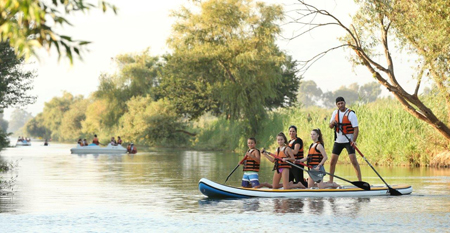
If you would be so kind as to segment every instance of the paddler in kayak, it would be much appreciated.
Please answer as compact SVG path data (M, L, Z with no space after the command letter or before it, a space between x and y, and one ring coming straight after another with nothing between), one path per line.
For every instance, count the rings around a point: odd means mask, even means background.
M325 172L324 164L328 158L326 152L324 148L324 144L323 137L321 132L319 128L311 130L311 139L315 142L311 144L309 148L307 157L299 160L296 162L303 162L307 161L307 165L312 166L311 170ZM316 184L311 177L308 180L308 189L316 186L320 189L329 188L337 188L341 186L333 182L324 182L322 180Z
M94 144L99 145L99 141L96 134L95 133L94 138L92 142Z
M133 143L130 143L127 147L127 152L131 154L133 154L137 153L137 150Z
M243 172L244 172L242 180L242 187L248 188L252 188L271 187L269 184L265 183L259 184L259 175L258 173L260 169L260 151L256 147L256 139L252 137L247 140L248 149L249 148L244 157L243 163Z
M289 171L291 167L286 161L294 162L295 158L292 149L286 145L287 139L284 133L280 132L277 136L277 142L279 146L276 151L275 158L267 153L263 153L265 157L274 164L274 171L272 187L276 189L283 187L284 189L303 188L307 188L303 184L299 183L295 184L293 182L289 182ZM282 180L282 184L279 184L280 180Z

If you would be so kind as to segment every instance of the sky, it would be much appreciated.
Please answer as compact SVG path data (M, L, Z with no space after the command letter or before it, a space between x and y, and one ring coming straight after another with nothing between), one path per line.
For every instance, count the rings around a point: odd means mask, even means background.
M72 67L67 60L58 61L56 51L41 51L38 62L33 58L27 67L36 70L37 76L34 81L34 89L29 93L38 97L36 103L22 108L27 111L31 112L34 116L43 110L44 104L56 96L61 96L64 90L76 95L88 96L97 89L99 82L98 78L101 73L111 72L114 68L112 60L116 55L127 53L137 53L149 48L152 55L162 55L168 51L166 41L171 33L171 27L175 19L169 16L171 10L179 9L183 5L189 4L189 0L151 1L129 0L126 1L109 1L118 7L120 12L116 15L111 12L103 13L99 10L94 10L86 14L78 14L69 18L74 27L58 28L58 31L70 36L74 39L85 40L93 42L88 47L89 52L83 54L83 61L76 59ZM314 80L323 91L333 91L344 85L348 85L355 82L361 85L374 81L367 69L362 67L354 69L348 59L349 51L339 50L328 54L313 65L307 72L303 74L304 80ZM306 34L300 38L292 40L279 39L278 44L280 48L297 60L307 60L325 49L339 44L338 37L343 35L342 31L332 27ZM319 1L315 0L314 3L336 15L348 26L351 21L349 16L357 10L353 0ZM405 85L407 90L413 90L415 83L408 81L411 76L409 57L401 53L398 57L394 54L396 68L400 82ZM286 11L295 8L296 0L264 0L271 4L282 4ZM285 24L282 28L284 37L289 37L299 31L299 25ZM12 109L5 109L5 119L9 120Z

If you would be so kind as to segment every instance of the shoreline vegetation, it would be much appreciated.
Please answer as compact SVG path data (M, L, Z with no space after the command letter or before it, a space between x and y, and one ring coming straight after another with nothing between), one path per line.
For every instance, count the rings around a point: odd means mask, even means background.
M315 106L304 108L297 106L282 108L269 112L266 118L262 119L255 135L249 135L249 123L245 120L228 120L224 117L217 117L207 114L194 121L178 121L178 126L162 121L154 127L148 127L145 121L140 124L128 124L128 128L123 128L127 120L123 118L131 115L135 118L147 112L152 112L151 118L164 117L155 113L165 114L157 109L163 105L156 104L156 109L141 109L141 113L132 111L125 114L121 120L122 125L86 133L91 130L85 129L89 111L76 111L84 115L78 117L78 122L65 118L53 131L44 127L38 132L45 133L55 141L67 142L76 141L79 137L91 140L94 132L98 135L103 144L107 143L112 136L122 136L125 143L133 142L138 145L157 147L173 147L198 150L221 151L229 151L237 153L244 153L246 146L246 138L256 136L258 148L276 148L275 136L281 131L286 133L289 126L294 124L298 129L298 135L304 142L305 148L308 148L311 143L309 135L312 128L320 128L324 136L326 152L331 154L334 130L328 128L331 112L335 109L328 109ZM381 98L371 103L351 105L347 106L358 114L360 133L358 140L358 146L372 164L380 166L417 166L450 167L450 153L444 137L438 134L432 127L408 114L396 100L391 98ZM42 115L51 108L29 121L42 126L42 122L35 121L44 119ZM64 129L68 127L64 122L70 122L72 129L72 133ZM439 98L429 96L429 100L434 100L439 107ZM349 162L345 151L342 162ZM69 106L66 111L70 114L74 112ZM87 100L77 97L75 102ZM440 114L446 114L443 109L436 112ZM37 132L26 132L35 137ZM361 164L364 164L363 159L357 156ZM158 134L156 138L148 134ZM72 96L65 92L65 97ZM184 125L182 130L174 127L180 127ZM131 131L136 133L133 138ZM26 129L33 129L29 125ZM130 129L133 125L137 129ZM74 106L80 106L76 102ZM156 132L159 128L162 132Z

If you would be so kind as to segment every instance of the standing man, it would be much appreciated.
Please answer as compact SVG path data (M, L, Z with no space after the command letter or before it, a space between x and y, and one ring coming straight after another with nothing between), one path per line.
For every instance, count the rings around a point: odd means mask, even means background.
M334 174L336 165L340 154L345 147L350 158L352 164L355 169L358 180L361 181L361 173L359 164L356 158L355 151L352 145L354 144L356 147L356 141L359 133L358 122L355 112L345 107L346 103L343 97L336 97L336 105L338 109L333 112L330 122L329 127L334 128L335 132L335 140L332 152L332 156L330 164L330 174ZM330 182L333 182L333 176L330 176Z

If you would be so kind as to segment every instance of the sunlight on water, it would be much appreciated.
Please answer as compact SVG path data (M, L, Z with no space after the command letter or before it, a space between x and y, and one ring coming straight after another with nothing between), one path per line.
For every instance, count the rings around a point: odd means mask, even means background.
M46 147L35 144L30 147L5 149L0 155L3 161L17 161L19 166L11 172L4 174L3 178L18 175L13 195L0 196L0 223L5 232L72 232L76 231L101 232L193 232L204 231L225 232L248 231L253 232L272 231L276 225L283 224L283 229L300 229L304 232L332 230L341 232L358 230L373 231L404 231L409 230L448 231L450 215L450 169L442 169L394 167L376 167L378 171L389 184L413 184L413 194L399 197L337 198L309 198L287 199L280 198L226 199L220 200L207 198L198 191L198 181L204 177L222 184L240 159L238 155L229 153L140 148L139 155L72 155L69 150L72 145L56 144ZM363 180L373 185L382 185L381 181L368 166L362 165ZM352 165L338 165L337 174L349 180L356 180ZM270 162L263 161L260 176L260 181L270 181L273 173ZM242 172L240 168L229 178L228 185L239 186Z

